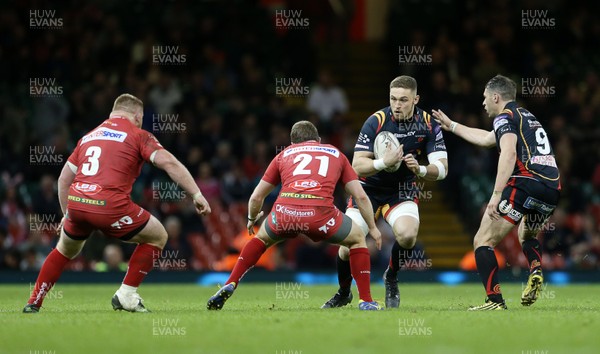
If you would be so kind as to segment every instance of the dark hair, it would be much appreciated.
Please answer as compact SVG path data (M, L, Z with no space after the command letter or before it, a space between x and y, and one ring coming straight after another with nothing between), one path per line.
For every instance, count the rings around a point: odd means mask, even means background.
M499 94L502 99L506 101L511 100L515 100L516 98L517 86L515 82L509 78L501 75L497 75L488 81L485 87L486 90Z
M393 88L404 88L416 91L417 89L417 82L414 78L410 76L403 75L397 77L391 81L390 85L390 89Z
M304 120L298 122L294 124L291 130L290 137L292 143L299 143L311 140L319 140L319 135L316 127L309 121Z

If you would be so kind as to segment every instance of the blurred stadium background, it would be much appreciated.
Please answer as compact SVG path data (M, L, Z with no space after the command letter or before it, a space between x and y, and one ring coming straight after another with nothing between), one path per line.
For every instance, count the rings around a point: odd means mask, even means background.
M273 156L289 143L289 130L294 121L307 118L318 125L323 141L339 146L351 159L356 136L364 120L373 112L388 105L388 83L399 74L413 75L419 83L420 108L443 110L456 121L490 130L481 106L483 86L495 73L507 74L520 85L518 100L535 114L548 131L562 173L562 202L542 234L545 269L573 272L600 269L600 67L598 7L597 2L539 1L436 1L344 0L316 1L286 0L228 1L13 1L0 3L0 250L0 268L7 279L33 279L57 239L54 231L61 219L55 180L78 139L107 117L115 97L126 91L145 101L144 128L150 131L189 168L214 210L210 216L199 218L193 211L190 200L161 171L146 165L134 186L133 199L164 222L170 237L157 271L228 271L248 236L245 230L248 197ZM446 181L421 185L419 256L416 269L473 269L468 260L472 239L495 179L497 151L476 148L446 133L450 173ZM259 265L268 270L315 271L334 272L337 247L313 243L300 236L268 252ZM93 234L81 255L68 266L71 271L123 272L134 247ZM498 248L506 268L518 274L527 265L514 232ZM381 223L385 238L384 252L372 252L373 267L383 271L393 239L389 228ZM344 195L338 192L337 205L345 209Z

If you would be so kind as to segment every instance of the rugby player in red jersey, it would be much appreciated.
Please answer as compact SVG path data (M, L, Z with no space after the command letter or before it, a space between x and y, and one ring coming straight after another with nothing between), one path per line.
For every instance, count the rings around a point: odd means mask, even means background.
M489 131L469 127L452 121L441 110L433 111L433 115L443 128L478 146L487 147L497 146L499 153L498 169L493 191L480 225L473 241L477 268L487 294L487 299L483 305L472 307L468 310L507 310L501 291L497 275L498 265L493 249L517 224L519 240L530 265L530 273L526 287L522 293L521 302L525 307L533 304L537 299L543 284L541 246L536 237L556 207L559 200L561 187L558 167L547 135L541 124L533 114L515 102L517 86L515 82L504 76L498 75L488 81L485 88L483 105L490 118L493 118L493 130Z
M352 195L363 218L367 221L369 232L381 249L381 235L375 224L371 204L347 158L333 145L321 144L316 127L308 121L300 121L293 125L290 135L292 144L277 155L270 164L249 200L248 231L254 234L254 223L264 214L261 210L265 198L280 182L282 187L270 213L266 218L255 237L245 245L227 282L217 293L208 300L207 306L208 310L219 310L233 293L243 275L256 263L267 248L288 238L294 237L299 233L305 234L314 241L323 241L343 245L349 248L351 272L356 281L360 298L359 310L381 310L379 304L372 299L370 292L370 255L366 247L365 236L361 228L333 205L333 194L338 181L342 183L346 191Z
M64 216L59 227L60 237L57 245L47 257L40 271L33 291L23 313L38 313L46 295L59 278L66 264L78 255L93 230L100 230L107 236L138 244L129 261L128 269L122 284L111 300L113 308L133 312L148 312L136 290L153 266L154 260L158 258L169 236L162 224L146 210L132 202L130 195L134 181L138 177L145 162L150 162L167 173L183 190L191 195L198 213L202 215L210 213L210 207L189 172L173 155L163 148L153 134L141 129L143 117L143 101L129 94L123 94L116 99L108 119L80 139L61 172L58 183L58 197Z

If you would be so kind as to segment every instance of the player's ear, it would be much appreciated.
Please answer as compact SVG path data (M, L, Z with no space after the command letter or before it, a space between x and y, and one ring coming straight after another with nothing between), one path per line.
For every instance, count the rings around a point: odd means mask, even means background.
M414 102L415 105L418 104L420 97L419 95L415 95Z
M319 135L318 139L318 143L321 143L321 138Z

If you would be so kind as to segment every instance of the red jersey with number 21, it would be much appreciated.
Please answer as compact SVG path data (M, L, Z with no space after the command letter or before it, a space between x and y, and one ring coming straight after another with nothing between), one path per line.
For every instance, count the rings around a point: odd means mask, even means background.
M126 118L112 117L81 138L68 161L77 167L76 176L69 190L68 205L69 209L89 211L100 214L106 214L113 213L115 209L127 207L131 201L130 196L133 184L140 173L144 162L149 162L153 152L163 148L153 134L137 127Z
M291 145L277 155L268 167L262 179L267 182L274 185L283 184L276 203L292 205L333 206L333 193L339 180L343 185L358 178L345 155L340 152L336 147L328 144L321 144L315 141L309 141Z

